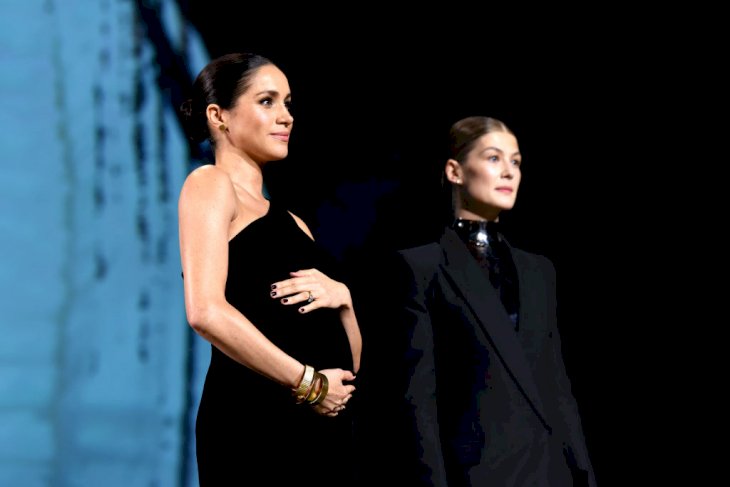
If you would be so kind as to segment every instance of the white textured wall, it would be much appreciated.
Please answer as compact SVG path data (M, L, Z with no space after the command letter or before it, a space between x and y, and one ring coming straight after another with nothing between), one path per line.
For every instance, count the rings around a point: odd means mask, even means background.
M194 469L181 464L185 458L186 395L187 381L185 363L190 347L182 300L176 210L178 192L187 171L187 152L174 115L157 89L154 50L145 37L133 0L19 0L0 3L0 145L3 161L0 176L0 450L0 486L178 486L187 468L188 485L194 485ZM163 1L166 28L182 30L173 0ZM193 338L199 364L205 364L207 347ZM199 388L200 366L193 387ZM188 38L172 32L171 39Z

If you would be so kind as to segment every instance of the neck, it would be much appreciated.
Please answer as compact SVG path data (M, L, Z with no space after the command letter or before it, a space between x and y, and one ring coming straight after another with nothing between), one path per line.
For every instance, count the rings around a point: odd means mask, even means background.
M485 208L484 211L476 211L462 206L462 207L457 208L454 214L456 218L461 219L473 221L492 221L496 222L499 221L499 210L490 210Z
M259 194L263 199L263 174L261 166L252 161L228 152L217 153L215 165L222 170L227 173L236 189L244 191L255 197Z

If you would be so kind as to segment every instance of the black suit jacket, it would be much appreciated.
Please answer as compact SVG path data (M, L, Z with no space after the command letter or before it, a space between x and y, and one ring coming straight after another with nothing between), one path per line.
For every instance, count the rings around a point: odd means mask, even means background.
M563 362L556 316L555 271L549 259L510 247L519 285L519 327L516 331L490 281L454 231L447 228L438 242L398 252L397 262L388 265L387 275L393 300L383 299L390 318L369 322L364 337L364 381L363 436L381 446L362 455L367 464L363 476L370 485L389 471L398 485L468 486L487 485L512 486L572 486L574 477L593 487L595 483L577 408Z

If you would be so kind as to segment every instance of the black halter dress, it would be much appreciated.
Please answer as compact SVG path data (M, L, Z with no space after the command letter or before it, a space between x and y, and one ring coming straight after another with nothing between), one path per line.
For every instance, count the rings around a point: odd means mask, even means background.
M211 361L207 374L196 423L196 446L200 483L204 486L346 485L352 475L352 418L347 409L334 418L317 415L308 404L297 405L289 390L236 362L213 346ZM316 369L340 368L352 371L353 366L349 343L336 309L320 309L304 314L298 312L299 305L286 306L270 296L272 283L289 278L289 271L316 268L337 280L336 264L333 258L302 231L288 211L272 202L267 214L248 225L229 242L229 266L225 293L228 302L236 308L276 345L300 362L311 365Z

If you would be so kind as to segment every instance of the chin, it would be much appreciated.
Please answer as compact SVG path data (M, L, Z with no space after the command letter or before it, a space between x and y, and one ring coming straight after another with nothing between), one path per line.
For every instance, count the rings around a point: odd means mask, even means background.
M275 161L285 159L288 155L288 149L286 150L280 150L271 152L269 161L270 160Z
M514 196L500 202L503 204L501 205L503 209L508 210L512 209L514 206L516 202L516 195L512 195Z
M508 201L503 200L499 201L494 201L490 204L488 205L499 211L504 211L511 210L514 206L515 202L514 200Z

